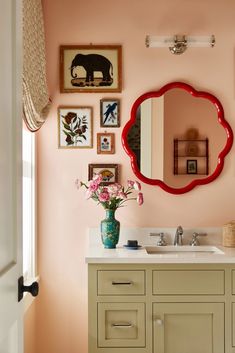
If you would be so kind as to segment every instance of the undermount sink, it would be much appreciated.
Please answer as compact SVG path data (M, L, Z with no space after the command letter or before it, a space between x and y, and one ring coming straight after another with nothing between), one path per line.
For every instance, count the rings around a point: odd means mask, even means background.
M147 246L145 247L146 251L149 255L175 255L179 254L186 255L199 255L206 254L204 255L212 254L216 254L214 255L220 254L224 254L222 250L221 250L215 246L208 246L204 245L198 246L190 246L184 245L186 246Z

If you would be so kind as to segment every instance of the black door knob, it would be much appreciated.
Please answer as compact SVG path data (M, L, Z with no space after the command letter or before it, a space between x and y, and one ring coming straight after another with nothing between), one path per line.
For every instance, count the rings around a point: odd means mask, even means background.
M22 275L18 280L18 302L23 298L23 294L24 292L28 292L31 293L32 296L37 296L39 292L39 286L37 282L33 282L32 284L28 286L24 285L24 280Z

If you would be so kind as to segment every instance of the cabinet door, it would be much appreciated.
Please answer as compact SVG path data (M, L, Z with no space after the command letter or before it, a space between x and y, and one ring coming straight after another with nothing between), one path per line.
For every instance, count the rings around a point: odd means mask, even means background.
M154 346L154 353L224 353L224 303L153 303L153 324Z

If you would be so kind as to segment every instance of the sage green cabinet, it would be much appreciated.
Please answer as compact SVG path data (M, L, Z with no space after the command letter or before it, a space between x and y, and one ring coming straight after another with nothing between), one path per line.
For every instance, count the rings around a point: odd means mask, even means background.
M224 353L224 303L153 303L153 325L154 353Z
M230 264L88 264L89 281L88 298L89 348L89 353L235 353L235 265Z

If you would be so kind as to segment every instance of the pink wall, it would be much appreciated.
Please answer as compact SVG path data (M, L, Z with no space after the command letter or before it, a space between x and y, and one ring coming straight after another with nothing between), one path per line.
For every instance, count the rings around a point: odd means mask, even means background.
M122 147L120 138L122 129L129 117L132 102L142 93L155 89L171 81L183 81L210 92L218 97L224 106L226 118L234 129L235 125L234 112L234 45L235 41L234 22L235 3L231 0L219 1L212 1L164 0L129 1L103 0L98 1L65 0L55 1L43 0L45 18L49 89L53 100L53 105L48 119L38 135L38 250L39 272L41 279L41 292L36 304L37 313L36 318L36 353L87 353L87 267L84 261L88 227L97 227L105 212L91 201L84 201L83 192L75 190L74 183L75 178L87 179L87 163L98 162L109 162L121 164L121 182L125 182L127 178L134 178L128 158ZM226 160L225 167L221 176L211 184L201 187L181 196L174 196L165 192L159 188L143 185L145 204L140 209L133 203L118 211L117 216L123 227L176 227L179 223L186 227L219 226L234 218L235 174L234 147ZM59 94L59 44L88 44L123 44L123 91L119 94ZM96 155L96 148L89 150L59 150L57 136L57 105L91 105L94 109L94 133L102 131L99 125L99 100L105 97L116 97L121 99L121 129L109 129L116 134L116 154L112 156ZM217 43L214 49L205 49L191 48L184 55L174 56L166 49L146 49L144 43L146 34L175 34L177 33L201 35L215 34Z

